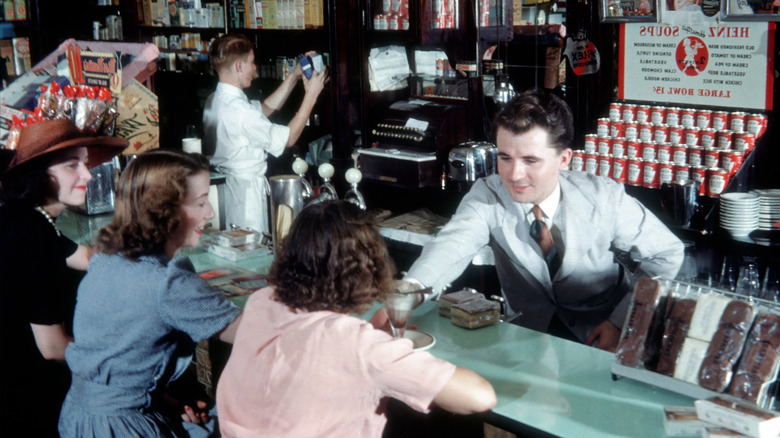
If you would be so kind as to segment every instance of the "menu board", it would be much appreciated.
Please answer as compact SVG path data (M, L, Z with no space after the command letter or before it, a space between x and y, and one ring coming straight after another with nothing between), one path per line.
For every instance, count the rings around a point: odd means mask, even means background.
M620 34L619 99L739 108L772 109L774 32L776 24L764 22L741 22L731 24L666 25L651 23L632 23L622 24Z

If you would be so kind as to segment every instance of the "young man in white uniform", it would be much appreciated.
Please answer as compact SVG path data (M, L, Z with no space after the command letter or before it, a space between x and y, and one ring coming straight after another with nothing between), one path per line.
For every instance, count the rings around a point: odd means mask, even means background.
M210 47L210 61L219 76L219 82L215 91L207 100L203 115L204 137L204 150L215 150L211 162L218 171L227 175L225 201L226 223L263 232L270 232L267 208L268 185L265 175L267 167L267 154L278 156L284 152L285 148L293 146L300 136L319 95L328 79L327 71L313 73L310 79L305 78L298 64L292 72L272 94L262 102L249 101L243 90L250 86L256 72L252 42L243 34L228 34L215 40ZM300 78L304 84L305 94L298 111L287 126L272 123L268 117L283 106Z

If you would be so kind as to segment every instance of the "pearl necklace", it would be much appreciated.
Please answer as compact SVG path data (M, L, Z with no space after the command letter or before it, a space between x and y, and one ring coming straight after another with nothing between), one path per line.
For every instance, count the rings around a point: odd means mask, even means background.
M42 214L53 227L58 237L61 237L61 233L55 222L54 218L49 214L46 210L39 206L35 206L35 210Z

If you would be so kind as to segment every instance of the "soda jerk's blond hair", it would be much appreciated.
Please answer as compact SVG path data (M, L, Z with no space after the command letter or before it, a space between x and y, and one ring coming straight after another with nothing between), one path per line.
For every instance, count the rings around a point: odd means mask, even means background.
M214 69L218 71L238 60L245 58L254 49L254 45L245 35L241 34L231 33L220 37L214 40L209 50L209 54L210 62Z

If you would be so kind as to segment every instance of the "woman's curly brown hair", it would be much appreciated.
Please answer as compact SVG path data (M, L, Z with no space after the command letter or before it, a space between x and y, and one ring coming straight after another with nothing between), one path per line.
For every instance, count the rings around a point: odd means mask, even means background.
M361 211L354 205L344 201L330 201L310 205L304 208L292 224L289 234L283 239L280 250L270 270L269 281L275 288L276 300L291 308L312 311L328 310L340 313L363 313L369 309L374 300L382 301L392 288L395 266L388 254L386 246L373 217Z
M100 230L97 239L98 251L110 254L120 254L130 259L136 259L141 256L164 253L167 241L179 225L179 209L187 194L187 178L200 172L209 171L208 160L200 154L191 154L170 150L156 150L139 154L122 173L118 183L114 218L111 224Z

